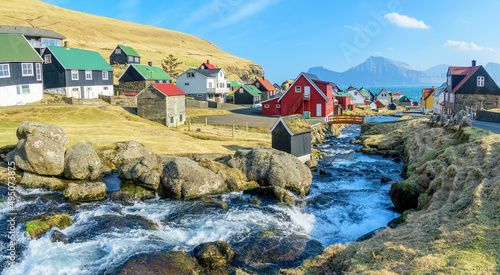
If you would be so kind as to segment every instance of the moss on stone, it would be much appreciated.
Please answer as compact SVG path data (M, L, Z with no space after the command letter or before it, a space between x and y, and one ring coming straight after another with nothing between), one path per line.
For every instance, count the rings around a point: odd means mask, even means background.
M33 220L29 222L25 225L25 232L32 238L38 239L42 235L50 230L51 228L56 227L60 229L63 229L71 225L72 223L70 216L66 214L60 214L62 215L44 216L38 216Z

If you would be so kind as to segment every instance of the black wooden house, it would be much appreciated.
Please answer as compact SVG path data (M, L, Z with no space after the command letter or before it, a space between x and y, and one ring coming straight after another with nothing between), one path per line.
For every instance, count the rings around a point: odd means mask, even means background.
M285 117L280 117L269 132L272 133L272 148L289 153L297 157L304 162L310 159L311 149L311 132L313 129L301 115L293 115Z
M234 104L246 104L253 105L260 101L260 97L261 93L255 86L251 85L244 85L239 88L239 89L235 91L233 96L234 100Z
M110 63L112 65L117 64L121 65L132 64L140 64L140 56L132 47L120 44L113 50L109 57Z

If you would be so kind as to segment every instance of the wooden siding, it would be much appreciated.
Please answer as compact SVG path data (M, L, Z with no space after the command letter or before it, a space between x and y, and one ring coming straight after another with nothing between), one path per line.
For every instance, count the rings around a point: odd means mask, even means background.
M0 62L0 64L9 64L10 77L4 77L0 78L0 87L10 86L15 85L22 85L31 84L42 83L42 80L36 80L36 64L42 64L42 62L4 62ZM33 76L22 76L22 64L25 63L32 64L33 68ZM43 68L41 68L42 78L43 80Z
M236 90L233 95L234 99L234 104L252 104L250 105L256 104L257 100L258 102L258 97L254 96L251 94L246 90L242 88L241 88L237 90ZM240 93L240 90L243 90L243 93Z
M276 126L276 127L272 133L272 148L289 153L295 156L299 157L311 154L311 133L307 132L291 136L281 122L278 126Z

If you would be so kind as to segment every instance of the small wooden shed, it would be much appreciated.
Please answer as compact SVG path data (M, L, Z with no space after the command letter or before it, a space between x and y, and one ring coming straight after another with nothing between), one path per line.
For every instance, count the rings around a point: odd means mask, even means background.
M301 115L290 115L292 116L280 117L269 132L272 133L272 148L289 153L297 157L304 162L310 159L311 149L311 133L313 129Z

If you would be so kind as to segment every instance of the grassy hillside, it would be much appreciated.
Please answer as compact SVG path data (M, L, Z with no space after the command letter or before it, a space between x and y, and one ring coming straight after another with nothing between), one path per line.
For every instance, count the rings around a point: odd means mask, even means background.
M146 64L150 61L157 65L169 54L176 56L179 62L184 62L179 68L183 70L197 66L208 59L216 66L224 69L227 73L227 77L231 80L245 80L255 75L262 76L263 72L262 68L253 62L233 55L223 51L214 44L203 39L187 34L170 30L87 14L62 8L36 0L1 0L0 19L1 25L13 25L51 29L67 37L71 47L98 51L105 59L109 60L109 55L116 45L124 43L134 48L141 56L141 63Z

